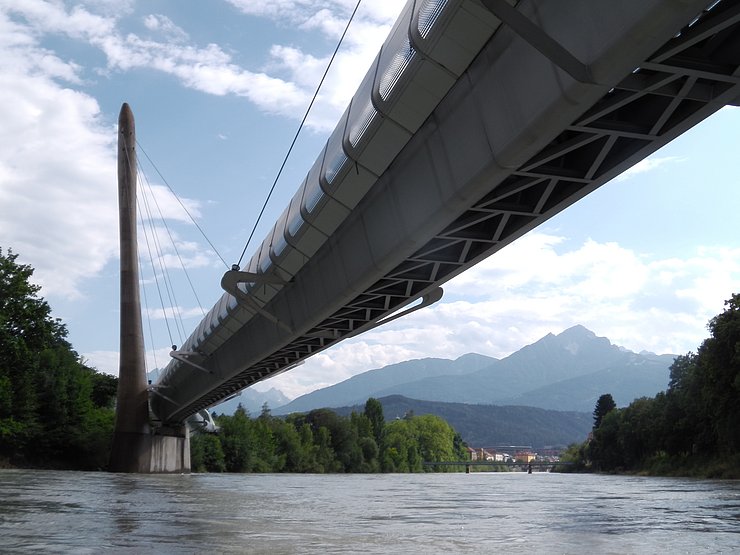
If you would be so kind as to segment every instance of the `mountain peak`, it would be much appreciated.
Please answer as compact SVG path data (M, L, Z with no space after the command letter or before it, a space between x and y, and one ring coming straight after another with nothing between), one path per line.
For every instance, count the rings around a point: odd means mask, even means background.
M452 360L430 358L399 363L359 374L340 383L298 398L273 413L305 412L320 407L352 406L364 403L368 397L382 398L394 394L420 400L488 404L529 404L534 406L572 410L591 410L599 394L608 391L625 402L635 397L655 394L661 387L655 383L667 381L667 369L672 361L671 357L642 356L614 345L605 337L600 337L582 325L575 325L557 334L550 334L500 360L471 353ZM639 379L634 377L635 367L640 369Z
M583 326L584 325L577 324L565 330L556 336L562 338L566 338L570 339L581 338L592 339L597 337L595 333Z

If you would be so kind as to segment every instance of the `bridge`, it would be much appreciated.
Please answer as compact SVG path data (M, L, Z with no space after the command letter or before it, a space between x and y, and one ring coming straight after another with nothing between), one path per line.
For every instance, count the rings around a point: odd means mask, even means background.
M443 295L439 286L507 245L616 176L724 106L740 103L740 0L409 0L342 117L290 202L246 265L227 271L222 280L224 294L179 349L148 393L152 413L163 426L180 425L189 417L255 383L297 366L306 358L341 341L433 303Z
M535 469L539 471L547 471L571 467L574 463L561 461L552 461L534 460L530 462L514 461L490 461L486 460L478 461L466 460L468 461L426 461L422 463L423 467L433 468L444 467L465 467L465 472L470 473L472 468L478 467L482 468L491 467L495 470L502 468L517 468L530 473Z

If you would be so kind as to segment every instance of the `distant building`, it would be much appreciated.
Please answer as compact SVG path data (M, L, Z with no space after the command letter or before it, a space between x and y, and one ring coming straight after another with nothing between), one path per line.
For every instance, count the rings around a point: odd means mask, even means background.
M517 462L528 463L535 461L537 454L530 451L520 451L515 453L515 459Z
M470 461L489 461L493 462L500 461L504 461L505 459L503 454L497 453L495 451L482 448L474 448L469 447L467 448L468 452Z

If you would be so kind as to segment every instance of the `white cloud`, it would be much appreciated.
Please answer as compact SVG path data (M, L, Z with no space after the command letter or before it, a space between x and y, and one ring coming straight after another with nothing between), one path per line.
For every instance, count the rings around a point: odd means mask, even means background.
M184 42L189 38L187 33L166 16L158 14L150 14L144 18L144 24L149 30L163 33L166 37L175 42Z
M316 130L328 131L332 129L356 90L396 19L403 3L386 0L362 5L354 20L307 120L307 126ZM337 41L344 30L355 3L340 1L315 2L301 1L267 2L254 2L250 0L230 0L246 14L261 16L308 31L317 31L331 41ZM269 59L264 69L269 73L274 72L303 93L303 97L288 106L290 113L272 111L297 118L301 117L323 74L330 59L330 52L325 51L320 58L294 45L277 45L272 46Z
M309 21L314 27L321 28L333 27L332 22L341 21L341 26L335 32L338 37L352 11L357 3L355 0L227 0L245 14L269 18L290 27L297 25L306 25ZM396 0L376 0L361 5L356 18L360 21L370 21L378 25L393 25L404 3ZM327 21L331 23L321 23Z
M149 183L148 179L145 179L145 184L139 184L139 200L142 207L142 215L146 220L162 221L163 219L189 223L201 217L201 202L194 199L182 198L178 199L168 187Z
M110 231L110 222L116 220L115 166L113 140L115 136L103 121L97 102L85 94L59 86L52 78L60 76L63 64L55 61L51 77L42 72L51 65L38 62L50 59L42 51L31 44L17 44L16 48L6 49L0 65L0 175L0 235L5 245L14 249L26 263L31 262L36 270L35 278L44 288L45 294L79 295L79 280L99 271L117 250L116 230ZM74 68L68 67L70 76L74 74Z
M101 16L79 5L68 9L61 3L26 0L4 8L7 12L21 16L27 22L26 33L41 36L48 34L62 34L93 46L106 54L107 71L132 71L138 69L153 69L177 78L185 86L211 95L234 95L246 98L262 111L296 119L301 118L329 60L329 53L317 57L294 46L274 45L269 54L264 71L245 69L234 63L232 57L217 44L198 46L187 43L188 33L162 14L150 14L144 18L144 27L162 36L163 41L144 38L133 33L124 33L119 27L119 21L104 9ZM306 126L325 131L332 128L351 97L395 19L402 5L390 0L372 3L361 10L327 80ZM316 30L333 40L339 37L354 4L350 2L334 1L319 3L305 1L291 2L241 2L234 0L234 4L247 15L265 17L298 26L305 31ZM65 72L68 80L74 79L81 69L70 63L61 63L53 56L46 56L47 71ZM265 71L274 71L279 75L271 75Z
M150 319L155 320L174 319L172 318L182 319L203 318L204 315L200 308L186 308L179 306L170 306L163 308L151 308L145 311L145 316ZM188 324L192 327L195 327L191 324Z
M119 351L89 351L91 352L82 353L81 355L85 363L89 366L103 373L109 374L114 376L118 376L119 370Z
M0 10L0 41L4 54L0 61L0 167L0 234L5 248L11 248L35 268L34 280L43 287L44 296L83 297L82 283L102 270L106 263L118 255L117 221L115 129L106 122L95 99L64 84L80 84L80 66L62 60L37 44L34 31L10 19ZM15 7L26 7L26 17L55 30L69 20L76 21L65 32L82 34L84 30L107 31L112 28L91 15L86 17L78 7L65 15L59 6L27 1ZM141 188L148 197L153 217L189 223L190 217L168 189L157 184ZM208 256L195 251L192 244L179 240L178 246L189 268L210 264ZM184 198L182 202L194 218L200 217L200 203ZM164 261L168 267L180 266L169 256ZM161 244L167 245L171 242L160 229Z
M684 159L672 156L666 157L650 157L642 160L625 171L615 178L615 181L618 182L633 178L637 175L656 170L669 164L683 162Z

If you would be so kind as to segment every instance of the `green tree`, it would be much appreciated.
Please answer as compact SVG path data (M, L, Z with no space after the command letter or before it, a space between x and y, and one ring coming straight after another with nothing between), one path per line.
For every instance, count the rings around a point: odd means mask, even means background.
M740 452L740 294L735 294L724 303L726 307L722 313L711 319L708 325L711 335L701 346L698 353L703 375L703 398L716 440L716 451L725 454Z
M330 431L324 426L320 426L315 433L316 445L316 467L317 471L322 473L327 472L337 472L341 470L341 466L336 460L334 451L332 447L332 440Z
M113 426L112 400L115 396L116 378L103 376L85 365L66 339L67 330L60 320L51 317L51 307L38 295L40 287L31 283L33 268L17 263L17 256L10 250L5 256L0 248L0 456L8 457L17 464L31 464L86 469L102 468L107 458ZM96 390L96 385L104 385L101 389Z
M461 460L455 448L455 431L445 420L437 416L429 414L425 415L412 417L409 421L412 430L416 445L414 446L420 458L419 464L408 462L412 471L421 469L421 462L443 462Z
M598 428L594 430L591 442L589 444L589 458L596 470L611 471L624 468L623 450L620 441L620 429L622 416L622 412L618 409L614 409L604 415Z
M349 472L354 470L359 463L360 452L357 434L350 424L349 419L338 416L333 410L323 408L310 411L306 416L306 420L311 426L315 434L323 428L327 430L330 441L329 446L333 454L334 462L327 467L325 461L321 461L326 472ZM325 446L320 441L319 445L321 454L325 453ZM323 435L318 438L323 441Z
M309 455L310 450L303 445L301 436L299 432L291 422L280 419L274 419L272 426L273 433L275 440L275 455L282 463L280 470L290 472L307 472Z
M207 433L194 433L191 437L191 467L194 472L224 472L226 469L225 457L218 435Z
M622 452L621 457L626 468L636 468L648 458L661 449L662 441L662 422L660 402L654 399L644 397L635 400L627 407L621 411L619 442Z
M278 448L286 457L286 465L285 470L290 472L313 473L324 472L317 460L318 446L315 442L314 433L302 414L293 414L286 419L285 435L278 438Z
M357 413L353 411L350 416L350 423L353 429L356 438L357 448L353 450L354 456L354 464L350 471L355 472L377 472L379 469L379 446L375 439L375 434L372 423L365 413Z
M382 444L382 438L385 425L384 414L382 404L377 399L370 397L366 402L364 409L364 414L370 422L372 430L373 437L377 445Z
M724 311L710 320L708 326L711 336L704 341L696 352L677 357L671 366L668 389L652 398L635 399L627 408L607 410L612 404L602 395L594 412L595 424L591 439L579 449L568 449L573 460L590 460L594 469L611 471L620 469L671 472L729 477L740 476L740 403L740 295L735 294L726 302Z
M593 429L595 430L599 427L604 416L608 413L616 408L616 405L611 394L607 393L600 396L597 402L593 413L594 421Z
M252 466L254 435L249 417L245 408L240 403L233 416L221 415L216 422L220 428L222 449L224 454L225 471L230 472L248 472Z
M233 416L218 416L217 421L221 429L219 436L194 436L191 442L191 462L195 471L276 472L417 472L424 470L423 461L441 461L464 460L466 454L461 437L442 419L433 415L413 416L387 424L379 432L384 444L380 445L375 441L375 430L368 414L352 412L349 417L340 416L330 409L317 409L305 414L293 414L284 419L270 416L269 409L264 407L259 417L252 419L241 405Z
M439 462L464 460L466 455L462 450L462 442L452 427L443 419L434 415L428 415L416 416L408 415L408 417L394 421L386 425L385 430L383 447L381 451L382 467L383 472L420 472L424 470L423 462Z
M395 420L385 425L384 439L382 451L382 470L385 472L409 472L415 470L409 465L410 458L413 464L418 463L415 451L415 438L410 424L408 420Z
M252 451L251 464L247 471L254 472L280 472L283 468L285 464L285 458L276 452L277 443L272 427L272 417L263 412L258 419L252 422L253 435L252 436Z
M570 466L565 469L565 471L578 472L583 471L586 469L588 462L588 443L584 442L585 443L576 443L570 444L562 454L560 461L570 463Z

